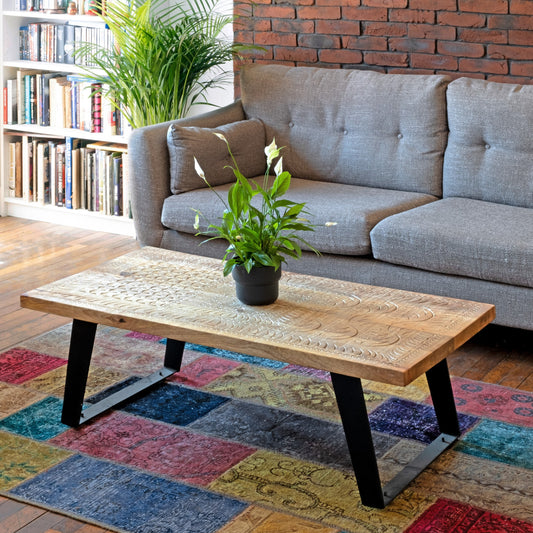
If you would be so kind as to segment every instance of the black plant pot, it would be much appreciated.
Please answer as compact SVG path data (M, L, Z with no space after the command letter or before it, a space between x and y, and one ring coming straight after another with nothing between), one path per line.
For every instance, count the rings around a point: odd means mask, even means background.
M281 275L281 267L277 271L272 267L253 267L249 274L243 265L236 265L233 269L232 274L236 284L236 294L238 299L244 304L257 306L266 305L273 303L277 300L279 292L279 282Z

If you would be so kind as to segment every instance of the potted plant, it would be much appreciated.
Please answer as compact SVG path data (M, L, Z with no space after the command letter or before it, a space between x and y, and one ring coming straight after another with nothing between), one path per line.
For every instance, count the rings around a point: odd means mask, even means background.
M266 169L262 185L248 179L241 173L225 135L215 132L214 134L226 143L233 164L232 169L236 180L229 190L227 200L222 197L209 183L196 158L194 160L196 172L212 191L216 194L224 208L220 223L208 222L207 230L199 231L201 212L195 209L195 228L199 235L210 236L205 242L216 239L225 239L228 244L223 260L224 264L223 273L225 277L231 272L236 282L237 297L244 303L251 305L263 305L272 303L278 298L278 284L281 274L281 266L287 257L300 258L302 254L301 245L305 245L319 255L317 250L299 235L300 232L314 231L314 226L304 215L308 214L305 208L306 203L297 203L283 197L290 188L292 174L282 169L282 157L274 139L265 149L266 161ZM274 167L274 176L269 175L272 165L279 156L278 160Z
M229 80L223 67L240 49L248 48L223 39L221 35L222 30L234 20L233 16L216 13L217 0L186 0L178 2L168 2L164 0L133 0L126 2L107 2L103 0L96 0L95 10L112 32L115 42L112 48L101 44L87 43L75 53L90 57L92 65L84 68L93 82L102 84L104 95L120 109L123 117L135 128L184 117L195 103L205 103L205 93L207 89L220 86Z

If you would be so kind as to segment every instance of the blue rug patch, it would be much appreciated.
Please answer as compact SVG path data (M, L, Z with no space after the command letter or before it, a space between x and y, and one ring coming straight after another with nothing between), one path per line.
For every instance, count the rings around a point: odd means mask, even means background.
M186 426L229 400L228 398L172 384L165 384L155 388L141 397L123 406L121 410L144 417L181 426Z
M403 438L413 439L428 444L432 442L440 433L434 410L432 405L420 404L411 401L398 398L389 398L369 414L370 425L372 430L397 436ZM475 424L480 419L477 417L458 413L460 431L464 432Z
M533 429L525 427L508 424L498 421L487 419L483 419L476 427L466 434L456 446L456 450L472 455L524 468L533 469Z
M44 441L50 439L67 430L69 427L61 423L62 400L52 397L48 397L14 414L7 417L0 421L0 428L38 441Z
M246 504L236 500L137 471L126 467L87 457L76 455L13 489L11 493L36 502L133 532L146 533L184 532L191 533L213 533L246 508Z

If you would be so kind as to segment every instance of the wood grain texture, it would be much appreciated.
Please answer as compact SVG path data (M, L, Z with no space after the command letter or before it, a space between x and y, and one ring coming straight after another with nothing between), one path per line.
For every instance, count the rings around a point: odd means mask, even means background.
M450 354L494 319L495 311L491 305L284 272L280 288L280 297L274 305L258 307L245 306L235 298L232 278L222 278L220 262L212 259L147 247L75 275L27 292L21 298L22 307L86 321L133 330L284 361L347 375L399 385L406 385Z

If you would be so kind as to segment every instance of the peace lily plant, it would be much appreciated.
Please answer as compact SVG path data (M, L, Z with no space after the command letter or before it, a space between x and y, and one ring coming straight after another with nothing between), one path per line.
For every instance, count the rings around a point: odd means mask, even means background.
M217 196L223 205L224 209L221 224L209 223L207 231L199 231L201 212L195 209L196 214L194 228L198 231L197 235L205 235L211 237L204 242L216 239L224 239L229 243L223 258L224 265L223 273L226 277L237 265L242 265L249 274L254 267L273 267L277 271L287 257L300 258L302 254L301 245L304 245L319 255L318 251L297 233L314 231L314 225L303 215L308 215L304 203L296 203L283 197L290 187L292 174L282 169L282 157L274 139L265 149L266 161L266 169L262 185L248 179L241 173L225 136L217 132L213 133L225 143L234 166L230 166L237 180L228 191L227 201L209 183L204 172L195 157L194 162L197 174ZM272 182L270 171L274 160L279 157L274 169L275 177ZM262 197L259 206L251 200L258 195Z

